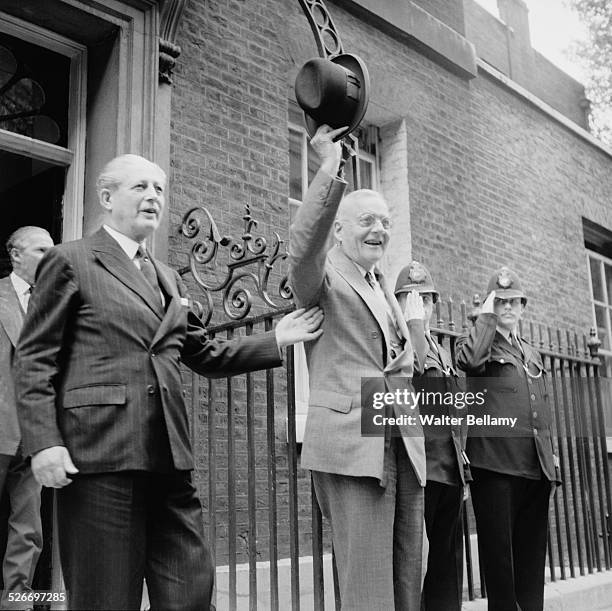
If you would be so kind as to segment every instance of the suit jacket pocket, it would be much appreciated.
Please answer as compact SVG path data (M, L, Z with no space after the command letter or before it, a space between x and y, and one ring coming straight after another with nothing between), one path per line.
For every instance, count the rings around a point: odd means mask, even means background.
M328 408L338 412L347 413L351 410L352 398L350 395L345 395L331 391L317 390L311 392L309 404L315 406L319 406Z
M65 391L63 399L63 407L66 409L97 405L124 405L127 400L126 384L113 384L103 385L99 385L91 385L69 389Z

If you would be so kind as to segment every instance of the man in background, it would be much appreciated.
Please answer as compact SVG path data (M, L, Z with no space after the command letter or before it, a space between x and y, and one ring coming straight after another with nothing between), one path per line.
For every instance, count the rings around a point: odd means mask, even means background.
M18 229L9 237L6 246L13 270L9 276L0 280L0 494L7 496L9 504L8 523L1 526L7 530L7 542L2 564L2 575L4 588L0 604L1 609L22 608L29 603L8 601L8 593L26 593L32 591L32 583L37 563L42 547L42 531L40 511L41 487L34 478L27 458L21 448L12 367L15 350L28 306L38 264L46 251L54 245L52 239L45 229L34 226L25 226Z

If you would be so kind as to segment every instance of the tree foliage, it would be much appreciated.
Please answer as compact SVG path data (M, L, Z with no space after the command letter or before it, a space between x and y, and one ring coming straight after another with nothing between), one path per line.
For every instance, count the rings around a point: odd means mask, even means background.
M587 28L588 40L577 44L575 48L576 55L584 64L588 70L589 77L586 84L587 95L592 102L591 113L591 126L594 134L608 144L612 146L612 0L566 0L567 4L574 10Z

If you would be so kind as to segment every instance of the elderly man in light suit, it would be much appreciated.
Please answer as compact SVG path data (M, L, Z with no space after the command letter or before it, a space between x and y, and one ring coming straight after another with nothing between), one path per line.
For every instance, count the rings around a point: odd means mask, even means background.
M352 193L341 201L346 183L337 177L341 155L340 145L332 140L347 129L332 130L326 125L320 126L310 143L323 160L291 227L290 280L299 305L319 304L325 315L323 336L306 347L310 384L309 408L302 452L302 466L311 470L318 501L324 516L331 522L339 579L342 608L348 611L419 610L422 578L425 454L421 430L387 429L379 436L363 436L361 426L362 411L360 390L361 378L375 378L374 384L381 391L408 386L415 365L422 368L427 348L424 332L422 298L415 292L408 295L406 309L403 313L377 267L388 243L390 224L388 206L378 193L366 189ZM336 245L327 253L328 235L333 231ZM396 415L408 408L394 405Z
M19 430L12 369L14 354L28 305L37 267L44 253L53 246L52 238L45 229L34 226L25 226L16 230L7 240L7 249L13 269L9 276L0 280L0 492L8 495L10 506L8 521L7 544L2 564L4 590L0 604L0 608L24 608L28 603L17 603L12 605L8 598L9 593L23 594L31 591L34 574L42 545L42 530L40 513L41 487L35 480L28 461L23 455L20 445L21 436Z

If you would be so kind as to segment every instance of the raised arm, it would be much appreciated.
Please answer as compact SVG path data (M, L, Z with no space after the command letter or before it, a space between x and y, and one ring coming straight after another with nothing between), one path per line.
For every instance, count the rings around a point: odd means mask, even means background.
M290 264L289 279L298 306L308 306L316 304L324 281L328 239L340 201L346 187L346 182L336 177L341 159L341 144L333 142L333 138L346 129L331 130L328 125L322 125L311 140L311 145L323 161L308 190L303 202L299 208L294 222L291 227L290 240Z
M457 366L466 372L478 375L484 371L485 363L489 360L497 326L498 318L492 309L496 292L492 291L483 304L482 309L472 329L467 333L458 338L456 345Z
M425 333L424 319L425 313L422 298L416 290L412 290L406 297L406 302L404 310L404 317L406 321L414 354L414 370L415 374L422 374L424 371L424 367L428 351L428 345Z

